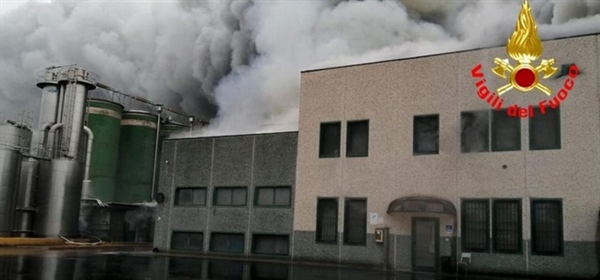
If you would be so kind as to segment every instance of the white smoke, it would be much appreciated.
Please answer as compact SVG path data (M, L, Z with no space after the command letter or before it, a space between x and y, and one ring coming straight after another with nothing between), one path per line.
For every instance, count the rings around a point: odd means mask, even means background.
M273 1L145 1L141 2L55 1L51 3L28 3L0 16L0 119L10 118L23 110L38 111L40 92L35 86L35 72L51 65L77 64L100 75L102 82L128 93L147 97L204 118L214 118L207 129L195 129L204 135L219 133L226 134L265 131L292 130L297 128L301 70L500 45L504 44L514 28L521 1L508 0L488 1L389 0L343 1L335 0ZM547 39L600 32L600 0L535 0L530 1L539 26L540 38Z

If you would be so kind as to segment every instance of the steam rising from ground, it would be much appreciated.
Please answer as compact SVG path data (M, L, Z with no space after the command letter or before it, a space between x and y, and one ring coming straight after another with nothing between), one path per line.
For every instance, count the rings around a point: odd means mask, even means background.
M102 82L128 93L147 97L204 118L215 118L207 129L197 130L205 135L290 130L297 129L300 70L498 45L504 44L513 29L521 1L504 0L492 1L376 0L358 1L268 1L230 1L131 2L83 1L77 2L29 3L0 16L0 119L12 118L22 110L39 111L40 91L34 85L37 71L51 65L77 64L100 75ZM535 0L530 2L539 26L540 37L544 39L600 32L600 0Z

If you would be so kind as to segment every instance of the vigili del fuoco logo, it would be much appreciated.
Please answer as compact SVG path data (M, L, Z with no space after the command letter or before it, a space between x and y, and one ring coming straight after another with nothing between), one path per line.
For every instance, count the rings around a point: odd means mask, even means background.
M552 90L548 87L541 83L540 79L550 78L558 69L553 66L555 62L554 58L544 59L536 66L534 62L542 56L543 50L542 43L537 34L537 26L531 13L531 9L527 0L522 3L515 30L509 39L506 47L507 53L517 63L514 67L508 59L494 58L495 66L491 71L501 78L509 80L507 84L497 89L497 94L490 91L486 84L486 80L483 73L481 64L476 65L471 71L472 77L476 79L477 94L480 99L484 100L493 108L501 111L504 100L500 96L514 89L525 93L537 89L548 96L552 96ZM578 67L574 64L569 67L568 76L564 82L563 88L558 91L552 99L539 101L540 114L545 114L548 106L553 109L557 108L568 96L570 90L574 87L576 78L579 72ZM522 108L515 104L507 108L508 116L525 118L534 116L533 105Z

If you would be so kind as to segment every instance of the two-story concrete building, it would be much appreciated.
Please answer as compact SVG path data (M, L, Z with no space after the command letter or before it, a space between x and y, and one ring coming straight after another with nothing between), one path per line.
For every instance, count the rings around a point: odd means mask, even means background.
M595 276L598 272L600 189L600 95L599 91L600 35L589 35L544 42L544 58L554 58L559 72L552 78L539 80L556 93L562 88L571 64L576 64L580 71L568 96L556 109L545 108L546 114L541 114L538 103L551 98L536 90L526 93L513 90L502 95L504 110L512 105L535 107L534 118L510 118L505 111L497 111L479 97L471 69L481 63L487 86L493 91L509 82L493 75L494 58L508 58L504 47L486 49L317 70L304 71L301 76L301 94L295 202L293 258L344 263L364 263L396 269L441 271L457 263L463 252L471 253L470 271L575 276ZM376 243L374 234L377 227L390 229L384 243Z

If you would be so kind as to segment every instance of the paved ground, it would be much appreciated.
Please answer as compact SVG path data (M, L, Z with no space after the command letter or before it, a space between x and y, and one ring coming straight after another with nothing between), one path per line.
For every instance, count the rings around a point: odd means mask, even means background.
M0 280L31 279L55 280L104 279L116 280L121 279L169 279L244 280L315 280L328 279L351 280L435 280L443 280L458 279L453 276L439 276L427 274L391 273L356 269L301 265L292 265L280 263L250 262L198 258L169 255L158 255L147 252L133 252L71 251L62 250L58 251L51 251L39 249L33 250L8 250L0 247ZM518 279L508 278L470 276L462 279L482 280L501 279Z

